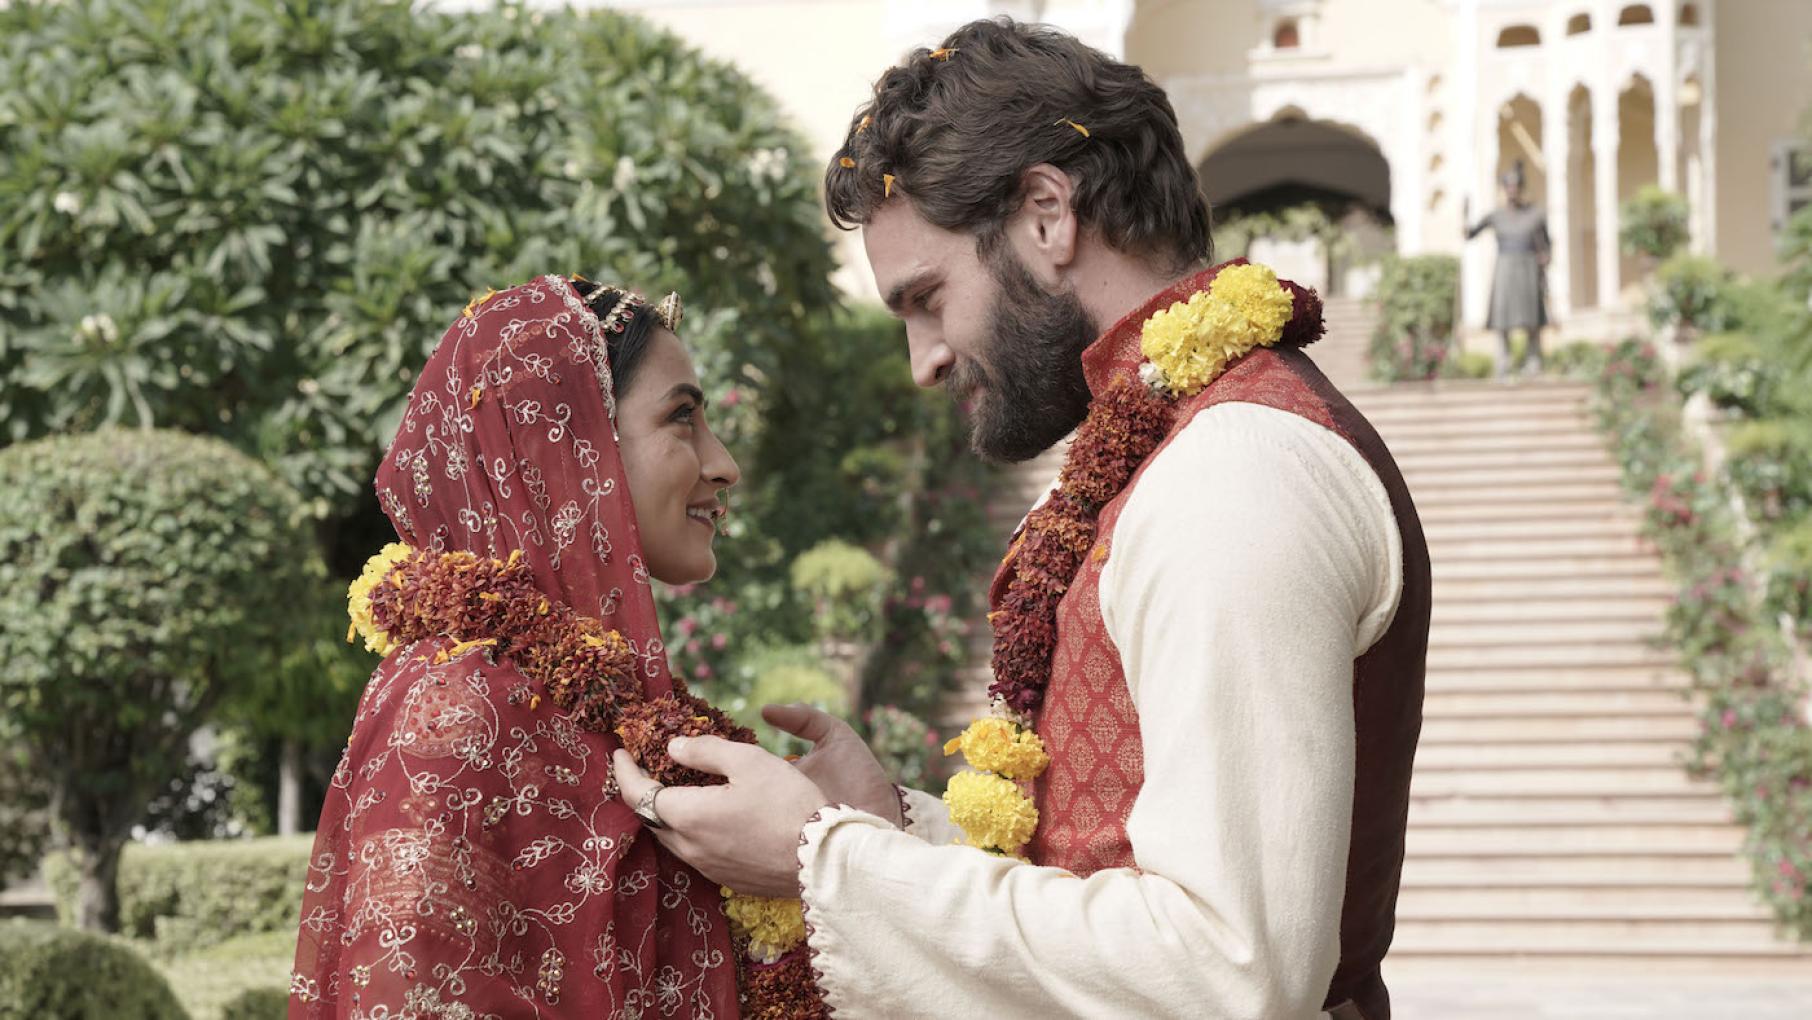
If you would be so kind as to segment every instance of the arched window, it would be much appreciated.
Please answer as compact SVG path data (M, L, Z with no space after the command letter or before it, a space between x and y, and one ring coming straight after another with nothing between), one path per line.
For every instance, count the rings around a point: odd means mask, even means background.
M1574 36L1589 32L1591 28L1591 18L1589 13L1581 13L1573 16L1567 22L1566 31L1568 36Z
M1538 46L1541 40L1539 32L1534 26L1525 24L1506 27L1500 32L1496 44L1497 48L1512 48L1534 46Z
M1300 31L1297 20L1293 18L1286 18L1279 21L1274 30L1272 41L1273 48L1279 50L1291 50L1299 48L1301 44Z
M1679 25L1686 27L1697 27L1700 23L1700 17L1697 5L1692 3L1686 3L1681 8L1679 15Z
M1624 26L1653 24L1655 20L1651 8L1645 4L1632 4L1622 8L1618 20L1618 26Z

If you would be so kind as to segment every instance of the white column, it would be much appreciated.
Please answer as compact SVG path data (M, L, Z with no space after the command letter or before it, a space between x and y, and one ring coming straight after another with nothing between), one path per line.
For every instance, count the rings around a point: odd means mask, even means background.
M1556 314L1564 318L1572 312L1570 243L1570 194L1573 160L1571 153L1567 90L1564 84L1551 84L1543 108L1543 137L1541 142L1546 170L1546 209L1552 259L1547 271L1547 279ZM1551 78L1551 82L1564 80Z
M1705 254L1714 254L1717 250L1717 132L1718 92L1716 82L1716 52L1717 0L1704 0L1701 4L1701 79L1699 156L1701 168L1699 184L1703 199L1698 218L1701 230L1700 236L1695 239L1695 250Z
M1659 66L1654 69L1654 135L1658 164L1658 184L1666 191L1678 193L1681 187L1678 177L1680 112L1678 98L1679 81L1678 38L1678 4L1670 0L1653 5L1662 42Z
M1618 212L1620 165L1619 156L1621 129L1619 117L1619 92L1616 85L1609 83L1608 75L1600 79L1606 83L1593 93L1593 140L1597 238L1597 283L1600 308L1614 309L1620 305L1621 286L1618 236L1619 218Z
M1451 179L1459 185L1459 193L1453 197L1462 209L1462 232L1493 207L1496 200L1491 164L1481 169L1478 151L1480 146L1479 109L1480 47L1477 0L1463 0L1456 23L1455 51L1458 57L1451 71L1454 94L1452 140L1447 148L1454 160ZM1487 310L1491 251L1486 244L1475 241L1461 247L1462 325L1483 325ZM1495 139L1495 121L1490 122Z

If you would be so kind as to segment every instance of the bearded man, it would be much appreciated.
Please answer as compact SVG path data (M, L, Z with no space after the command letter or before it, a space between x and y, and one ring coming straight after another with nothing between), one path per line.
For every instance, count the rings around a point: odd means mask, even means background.
M880 294L906 325L914 378L971 402L976 451L1000 461L1026 460L1079 429L1058 487L1022 526L993 589L997 722L974 726L959 742L984 773L957 777L945 801L894 787L847 725L802 706L769 707L768 720L816 744L797 765L710 737L676 741L676 760L729 777L725 786L659 792L627 761L617 762L625 797L655 805L664 843L714 879L747 894L803 897L818 989L840 1016L1121 1016L1387 1019L1391 1010L1379 968L1392 936L1424 676L1431 582L1424 536L1401 475L1375 431L1299 349L1320 335L1319 300L1254 266L1210 267L1209 215L1166 96L1142 73L1046 28L982 20L885 73L826 171L826 205L838 225L861 228Z

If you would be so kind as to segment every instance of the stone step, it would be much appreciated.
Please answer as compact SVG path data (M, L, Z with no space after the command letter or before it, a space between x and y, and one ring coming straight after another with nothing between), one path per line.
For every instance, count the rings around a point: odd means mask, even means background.
M1486 560L1535 561L1613 556L1654 556L1653 548L1634 528L1619 536L1608 535L1511 538L1499 539L1436 537L1426 539L1431 560L1437 563Z
M1770 918L1769 911L1736 888L1716 886L1702 888L1654 887L1570 888L1504 886L1500 887L1403 889L1398 898L1398 919L1430 919L1444 917L1510 919L1538 917L1646 917L1673 919L1700 917L1725 917L1733 920Z
M1496 713L1473 716L1425 717L1419 744L1425 748L1437 744L1481 741L1554 742L1589 741L1603 742L1634 741L1644 742L1659 739L1691 740L1699 733L1700 723L1691 713L1674 706L1665 711L1638 714L1623 712L1589 715L1568 712L1527 715Z
M1525 413L1536 408L1560 406L1584 411L1589 405L1590 389L1576 385L1546 385L1539 384L1524 387L1447 385L1431 387L1421 391L1395 387L1385 390L1370 390L1351 400L1368 414L1407 411L1491 408L1503 414Z
M1515 855L1495 857L1464 855L1446 857L1414 856L1406 858L1402 879L1403 888L1442 886L1463 882L1472 887L1527 887L1532 888L1630 886L1645 887L1676 885L1701 888L1719 886L1745 887L1750 877L1749 862L1730 854L1674 854L1652 853L1643 855L1581 856L1548 855L1544 856Z
M1680 795L1714 787L1704 781L1691 779L1679 766L1644 767L1632 766L1585 771L1571 768L1524 769L1499 771L1418 769L1412 778L1411 795L1428 797L1449 796L1549 796L1571 792L1584 796L1623 796Z
M1671 651L1648 647L1636 640L1625 640L1615 643L1554 643L1536 646L1510 644L1461 646L1431 645L1427 659L1427 668L1434 673L1472 668L1529 667L1579 668L1586 669L1614 666L1671 667L1679 661Z
M1506 798L1486 797L1452 797L1415 799L1409 813L1410 826L1462 827L1511 825L1525 829L1615 824L1634 830L1658 826L1734 824L1729 806L1719 792L1709 790L1675 798L1632 798L1567 796Z
M1419 470L1402 469L1412 493L1420 504L1425 496L1436 493L1462 492L1496 493L1508 489L1595 486L1604 494L1616 494L1622 477L1614 465L1605 464L1600 466L1535 466L1496 468Z
M1596 826L1525 828L1511 826L1458 828L1412 827L1407 836L1409 853L1416 856L1476 855L1490 857L1524 854L1534 856L1559 855L1582 856L1639 855L1658 852L1739 854L1743 850L1744 830L1731 824L1624 829L1612 824Z
M1738 952L1777 955L1777 927L1771 918L1728 918L1710 915L1698 917L1608 919L1555 917L1516 919L1497 918L1441 920L1399 919L1393 944L1393 954L1400 946L1443 943L1459 948L1470 946L1482 951L1507 951L1514 947L1558 941L1583 947L1595 946L1621 953L1634 952L1648 946L1682 947L1689 942L1698 942L1706 952Z
M1400 462L1405 459L1427 455L1521 455L1533 450L1570 451L1606 451L1605 441L1594 429L1557 428L1547 433L1516 432L1490 435L1481 435L1465 432L1431 433L1402 436L1385 436L1387 446L1394 458Z
M1425 438L1435 436L1476 435L1488 436L1523 435L1563 430L1591 434L1596 430L1583 407L1574 402L1558 401L1512 408L1480 402L1438 407L1401 406L1359 409L1387 442L1400 438Z
M1527 650L1546 645L1588 643L1647 645L1660 635L1662 622L1658 617L1636 622L1594 618L1576 620L1444 622L1432 630L1430 637L1430 649L1436 648L1508 645Z
M1620 493L1605 493L1595 497L1543 504L1526 502L1507 505L1459 500L1437 500L1425 506L1419 498L1415 499L1418 515L1425 527L1438 529L1450 525L1482 523L1507 523L1533 527L1577 521L1629 516L1635 512Z
M1409 487L1418 511L1426 509L1446 511L1456 506L1475 507L1488 506L1501 510L1504 516L1521 516L1527 513L1565 515L1573 512L1568 507L1600 506L1622 498L1613 480L1559 481L1544 483L1497 484L1460 487L1444 487L1409 479Z
M1671 713L1688 716L1694 714L1691 704L1682 692L1675 690L1584 690L1566 691L1486 692L1431 690L1425 695L1424 714L1427 719L1532 717L1547 716L1577 717L1585 716L1661 715Z
M1468 600L1436 601L1432 608L1432 623L1437 632L1446 627L1468 624L1525 624L1584 621L1660 624L1668 608L1674 601L1670 596L1610 596L1592 599Z
M1569 670L1544 667L1518 667L1443 669L1429 673L1426 678L1427 690L1439 693L1520 693L1590 691L1636 691L1659 690L1685 694L1691 689L1691 680L1683 671L1670 665L1650 666L1601 667L1588 670Z
M1733 974L1732 967L1776 961L1793 961L1795 975L1803 977L1806 971L1798 969L1802 960L1812 963L1812 954L1787 942L1719 944L1694 939L1689 933L1668 938L1617 943L1541 938L1518 942L1505 939L1488 944L1470 945L1437 938L1404 937L1393 940L1389 960L1401 963L1440 959L1444 969L1464 965L1466 972L1476 966L1515 961L1553 961L1568 968L1570 973L1597 975L1637 962L1679 964L1710 967L1721 978ZM1647 1014L1613 1013L1606 1016L1634 1016Z
M1555 446L1545 442L1486 449L1457 444L1449 448L1429 450L1391 450L1395 461L1404 473L1425 474L1444 471L1475 471L1535 468L1593 468L1616 467L1604 446Z
M1639 517L1633 511L1599 517L1568 517L1525 519L1503 519L1491 521L1423 521L1424 538L1430 543L1443 545L1477 542L1516 542L1595 539L1618 542L1638 536L1641 525Z
M1679 589L1656 568L1644 569L1627 564L1624 569L1613 575L1596 574L1560 573L1543 576L1490 576L1474 571L1472 576L1450 576L1436 579L1432 590L1434 605L1485 605L1563 601L1577 603L1581 612L1588 612L1597 600L1634 598L1671 599Z
M1558 768L1588 769L1638 767L1683 768L1686 750L1677 740L1663 740L1600 744L1590 743L1538 743L1509 741L1469 744L1446 744L1419 748L1415 761L1417 771L1553 769Z
M1431 561L1431 569L1437 599L1444 583L1451 581L1490 581L1627 578L1655 579L1663 576L1658 559L1652 554L1629 551L1618 554L1585 555L1547 558L1531 561L1509 560L1479 560Z

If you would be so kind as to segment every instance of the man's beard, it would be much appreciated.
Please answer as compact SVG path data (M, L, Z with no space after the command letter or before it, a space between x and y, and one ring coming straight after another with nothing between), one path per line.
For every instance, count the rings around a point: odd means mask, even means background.
M957 363L947 383L958 400L971 400L971 445L979 456L997 462L1020 462L1038 455L1072 432L1085 418L1090 400L1080 356L1100 331L1073 292L1052 293L1045 291L1003 243L986 260L999 289L989 317L989 339L976 358Z

